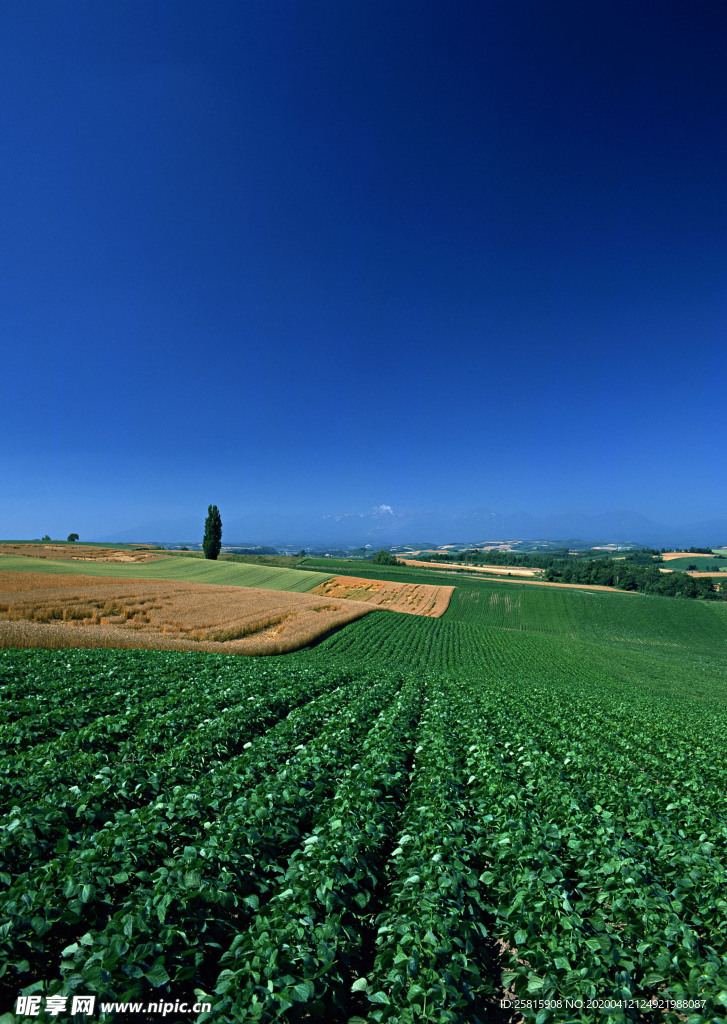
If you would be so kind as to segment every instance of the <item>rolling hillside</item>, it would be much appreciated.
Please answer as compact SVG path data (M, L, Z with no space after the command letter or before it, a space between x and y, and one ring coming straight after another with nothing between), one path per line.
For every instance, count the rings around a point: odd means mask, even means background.
M296 592L305 592L320 584L322 580L333 575L301 570L180 556L168 557L145 563L74 562L68 561L40 559L0 554L0 570L57 573L61 574L74 573L85 575L194 582Z

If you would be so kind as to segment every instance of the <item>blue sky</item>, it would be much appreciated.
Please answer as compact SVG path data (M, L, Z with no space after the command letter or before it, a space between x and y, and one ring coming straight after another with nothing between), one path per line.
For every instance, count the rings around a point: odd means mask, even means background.
M3 494L0 500L0 537L109 536L153 524L185 538L213 501L247 541L328 515L356 516L383 505L412 514L486 509L541 514L626 508L668 523L725 517L725 339L727 335L727 64L727 11L722 3L521 1L321 0L5 2L0 10L3 241L0 270L3 359Z

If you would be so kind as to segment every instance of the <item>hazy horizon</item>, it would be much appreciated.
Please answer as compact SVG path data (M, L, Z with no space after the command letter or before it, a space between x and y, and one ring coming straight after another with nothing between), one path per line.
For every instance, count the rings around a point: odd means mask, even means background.
M272 512L258 520L229 516L222 510L223 546L326 547L391 546L405 544L477 543L522 540L558 541L577 540L587 543L633 543L656 547L687 546L727 546L727 519L678 524L654 521L627 510L614 510L593 516L577 512L561 515L543 515L475 509L446 514L416 510L394 509L385 505L363 513L319 516L281 516ZM159 542L173 544L202 543L203 519L186 518L149 520L116 532L82 536L80 542Z
M520 517L597 516L620 509L668 525L708 522L727 516L727 482L718 462L725 432L720 403L725 332L727 137L725 133L727 12L722 4L586 5L571 0L377 5L320 0L278 8L262 0L158 3L80 0L72 5L6 5L0 13L6 239L2 257L5 391L2 410L4 475L0 536L102 537L152 523L202 523L209 503L219 505L226 523L283 536L296 524L371 516L377 508L436 520L481 509Z

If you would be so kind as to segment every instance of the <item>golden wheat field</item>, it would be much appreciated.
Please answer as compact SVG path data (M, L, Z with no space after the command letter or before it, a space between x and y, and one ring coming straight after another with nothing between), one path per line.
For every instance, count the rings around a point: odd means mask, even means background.
M146 648L256 654L286 653L306 645L330 631L368 613L372 606L308 594L195 583L95 577L0 571L0 647L112 647Z
M441 617L449 606L454 587L392 582L345 576L339 576L327 580L308 593L322 596L366 603L377 607L399 612L431 617Z
M714 559L714 554L710 554L697 552L672 551L670 552L663 552L661 556L663 561L666 562L676 559L687 558L696 560L700 559Z

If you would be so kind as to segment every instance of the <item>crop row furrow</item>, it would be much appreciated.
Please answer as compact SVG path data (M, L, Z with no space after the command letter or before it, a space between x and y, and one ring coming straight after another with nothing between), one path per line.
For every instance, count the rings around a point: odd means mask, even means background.
M103 809L103 828L88 827L74 835L72 831L74 816L84 822L90 796L78 790L66 797L54 812L45 805L11 812L4 827L3 846L7 862L0 878L9 879L11 867L20 885L33 890L36 876L47 872L38 838L45 839L50 860L62 874L77 860L98 859L98 844L103 844L111 861L115 861L130 841L136 843L136 863L154 835L157 851L196 834L204 806L217 813L229 797L255 784L284 759L294 755L297 747L306 742L337 716L343 714L351 701L369 691L365 683L356 683L327 693L292 711L269 731L248 741L242 754L224 764L224 774L170 769L149 779L143 791L132 790L130 781L120 773L100 775L101 782L94 794L96 815ZM125 808L120 798L128 798L129 807ZM20 873L24 862L28 865L24 874Z
M700 799L693 811L704 816L703 824L695 826L698 832L715 823L727 827L727 798L724 793L723 777L724 765L721 755L722 742L710 743L708 737L700 737L705 749L691 737L677 735L663 724L659 729L648 709L640 714L633 706L600 707L596 714L592 706L579 718L575 729L571 718L575 704L573 695L552 694L552 687L549 700L545 703L540 692L535 700L524 695L520 712L529 718L529 734L562 760L564 750L576 775L587 766L603 777L619 778L620 786L602 786L615 812L633 813L633 795L635 790L649 789L650 815L663 814L667 804L695 804L692 794L698 792ZM575 766L575 747L580 755L580 765ZM576 730L579 743L573 743Z
M398 699L381 714L365 741L355 763L344 771L331 805L293 855L268 904L234 940L219 962L223 967L215 991L224 997L214 1007L214 1021L258 1020L263 1024L279 1020L295 1004L305 1004L306 1012L331 1020L348 1016L352 985L355 993L372 900L380 884L385 856L407 785L416 725L422 702L422 681L412 676L404 685Z
M478 847L488 866L481 879L491 892L489 906L505 939L518 951L509 980L516 991L541 992L544 999L559 995L611 996L616 999L649 998L671 980L670 996L677 998L715 993L724 978L724 927L726 902L719 896L725 869L714 858L698 857L689 853L690 877L683 879L684 868L662 844L660 833L642 834L640 843L625 833L623 823L599 804L592 804L579 786L576 776L564 776L560 763L528 741L529 734L510 719L499 721L493 708L489 728L470 753L472 784L470 788L471 812L486 825ZM694 887L694 872L708 888L706 904L694 912L685 904L684 891Z
M203 794L178 787L144 809L118 813L85 848L61 856L15 884L1 907L8 921L9 961L25 967L18 953L23 947L56 955L69 939L85 930L87 940L78 942L65 969L100 991L106 977L122 956L133 978L154 981L159 974L154 965L162 949L185 945L185 932L175 918L195 919L190 942L216 942L215 920L222 912L222 927L227 929L230 909L242 905L247 895L265 893L278 873L287 847L295 843L318 804L327 800L341 760L351 756L377 714L393 699L399 684L398 677L389 677L377 685L368 685L357 699L343 701L343 707L312 740L277 763L277 772L250 788L248 779L216 772L216 791ZM200 915L208 922L199 937Z
M36 758L66 760L76 752L113 751L127 738L132 737L140 750L148 751L162 748L168 744L169 734L179 738L200 722L230 710L251 697L264 697L270 690L269 681L263 676L248 679L232 691L229 685L205 689L193 685L175 690L175 704L170 708L168 685L157 685L140 688L133 702L128 700L123 708L119 707L121 694L114 694L108 704L98 702L94 697L91 709L83 713L84 724L80 725L57 712L59 724L47 730L51 738L46 738L36 722L25 719L21 725L9 726L7 731L12 734L13 743L5 743L5 755L15 753ZM4 745L0 734L0 749Z
M377 933L375 958L362 989L367 996L368 1008L365 1019L372 1024L386 1021L408 1023L431 1019L444 1024L466 1021L476 1024L484 1020L496 989L480 951L487 935L473 839L475 822L466 813L466 779L462 753L461 713L446 686L438 680L421 722L407 803L402 815L397 843L388 866L389 898L375 922Z
M100 716L132 714L154 701L168 697L169 681L165 655L159 652L118 651L115 666L104 671L93 656L99 652L77 650L57 651L29 650L17 668L7 656L0 660L0 680L13 680L0 687L4 714L15 722L5 728L0 725L0 750L8 740L10 750L63 737L68 738ZM182 700L198 699L203 692L230 688L224 673L215 679L212 663L205 665L192 655L188 662L189 674L174 687ZM152 655L145 662L138 657L143 652ZM194 679L198 670L202 678Z
M48 751L44 747L36 748L24 757L6 762L0 781L0 793L8 807L46 802L56 807L70 789L78 798L72 803L92 806L102 796L107 811L112 781L119 807L143 802L145 789L151 799L155 781L180 765L186 765L191 772L234 757L252 737L268 728L294 708L333 688L340 680L338 675L317 673L302 680L295 679L273 690L263 682L241 696L239 703L220 709L219 715L205 708L203 700L183 716L172 709L151 717L145 729L128 741L118 743L111 754L104 748L90 752Z

